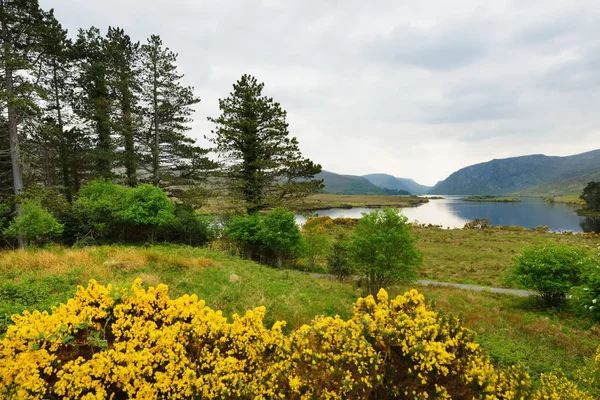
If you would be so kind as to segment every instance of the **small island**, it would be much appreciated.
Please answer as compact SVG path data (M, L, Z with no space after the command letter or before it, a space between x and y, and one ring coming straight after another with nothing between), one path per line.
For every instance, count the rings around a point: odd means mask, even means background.
M490 196L473 196L471 197L467 197L462 199L463 201L478 202L489 202L510 203L516 203L521 202L521 199L517 198L501 198Z

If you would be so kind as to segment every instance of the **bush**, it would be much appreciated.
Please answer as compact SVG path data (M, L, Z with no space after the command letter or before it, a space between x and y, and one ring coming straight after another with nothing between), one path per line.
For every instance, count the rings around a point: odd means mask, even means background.
M463 228L463 229L467 230L476 229L488 229L492 228L492 224L490 219L486 218L481 218L483 219L476 218L476 219L472 221L465 224Z
M332 225L332 219L324 220L327 222L323 224L321 219L318 217L308 219L302 227L302 232L304 239L304 254L308 260L308 270L314 271L316 265L327 253L331 245L329 235L325 233L328 226Z
M336 276L340 281L349 276L354 272L354 267L351 260L349 248L350 242L345 234L341 233L336 238L333 243L327 256L327 263L330 273Z
M233 240L241 256L273 266L281 267L284 261L294 261L302 251L303 237L295 221L295 214L286 209L278 208L268 212L262 218L256 213L245 216L237 216L232 218L225 230L229 238Z
M555 307L563 301L571 288L578 285L585 267L591 261L585 251L565 245L546 244L538 246L524 248L522 254L514 258L512 269L510 273L510 279L515 281L527 288L536 290L548 307Z
M174 213L175 207L169 199L164 191L158 187L152 185L146 184L128 190L125 200L125 205L118 215L121 220L129 225L146 228L149 232L149 238L150 242L154 242L156 229L172 223L175 218Z
M211 216L201 215L197 214L192 206L186 205L178 205L175 210L175 218L171 224L169 238L171 240L190 245L203 245L214 240L217 234L217 230L216 223Z
M367 279L370 294L376 293L380 289L401 281L409 281L415 277L415 268L421 264L422 256L415 246L415 238L410 234L411 228L406 217L400 214L397 209L387 208L363 215L354 230L354 237L351 247L354 262Z
M38 203L34 202L25 202L21 204L21 215L14 218L9 225L4 231L4 236L15 238L22 237L28 242L34 244L41 244L46 242L53 237L59 236L63 230L63 225L58 222L55 218Z
M542 376L540 389L534 388L528 375L515 367L504 371L496 369L474 340L475 333L462 327L457 318L438 314L427 305L423 296L414 290L390 300L385 290L356 302L353 315L348 321L337 317L319 317L287 336L281 331L286 322L278 321L269 329L264 326L265 307L258 307L242 316L234 315L231 322L194 295L170 299L166 285L144 289L139 278L130 289L119 289L90 282L86 289L80 286L73 299L53 309L52 313L28 312L13 316L14 323L0 342L0 398L189 398L218 399L228 398L353 399L452 399L569 399L592 400L575 383L552 375Z
M77 194L78 198L73 205L73 213L75 218L79 223L82 229L78 236L90 236L97 239L115 238L117 229L124 226L121 218L121 214L127 203L127 198L130 188L102 180L94 180L81 188Z
M600 262L597 258L585 264L582 272L581 285L574 289L574 298L585 314L589 315L596 320L600 322Z

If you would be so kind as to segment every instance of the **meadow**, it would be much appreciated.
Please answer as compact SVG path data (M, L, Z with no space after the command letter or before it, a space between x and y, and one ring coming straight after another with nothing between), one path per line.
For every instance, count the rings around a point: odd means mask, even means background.
M100 246L77 249L55 247L22 251L0 251L0 332L4 332L10 323L10 315L33 309L47 310L70 298L75 293L77 285L84 285L91 279L127 287L139 276L147 287L164 283L169 286L171 295L196 294L212 308L222 310L227 317L264 305L268 309L265 320L267 327L279 320L287 320L286 332L291 332L312 321L316 315L350 317L355 300L364 295L364 289L358 281L339 282L331 279L318 279L298 270L279 270L238 258L219 248L197 248L180 245L157 245L149 247L119 246ZM568 377L576 379L576 372L592 357L600 339L600 328L593 322L577 315L569 308L547 311L538 306L535 299L449 288L419 286L413 284L391 287L390 295L400 294L415 287L441 312L460 316L463 324L477 333L477 340L498 367L519 364L537 381L541 373L560 368ZM414 228L418 246L424 254L424 263L419 276L444 281L463 282L501 286L512 257L525 246L550 241L592 248L597 245L597 240L583 238L579 235L561 235L533 232L450 230L431 228Z

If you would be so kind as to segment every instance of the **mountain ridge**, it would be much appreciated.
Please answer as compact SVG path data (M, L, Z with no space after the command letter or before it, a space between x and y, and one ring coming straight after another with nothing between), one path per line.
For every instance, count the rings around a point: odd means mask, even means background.
M590 180L600 179L600 149L568 156L548 156L541 154L537 154L491 160L466 167L456 171L447 178L434 186L428 193L434 194L463 195L461 194L481 195L519 194L524 195L556 195L579 194Z

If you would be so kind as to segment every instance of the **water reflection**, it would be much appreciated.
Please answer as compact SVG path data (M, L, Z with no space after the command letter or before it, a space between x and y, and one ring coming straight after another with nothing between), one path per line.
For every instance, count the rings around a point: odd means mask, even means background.
M540 198L522 198L521 203L483 203L462 201L460 196L447 196L440 200L432 200L427 204L414 208L406 208L401 211L412 221L416 221L420 223L440 225L452 228L462 228L464 224L477 218L489 218L493 225L518 225L527 228L533 228L546 225L554 232L568 231L577 232L600 232L600 218L581 217L575 214L575 210L572 206L556 203L550 204L546 203ZM351 209L334 209L317 211L320 216L360 218L362 213L372 211L366 208L355 208ZM305 217L297 216L297 223L305 222Z

